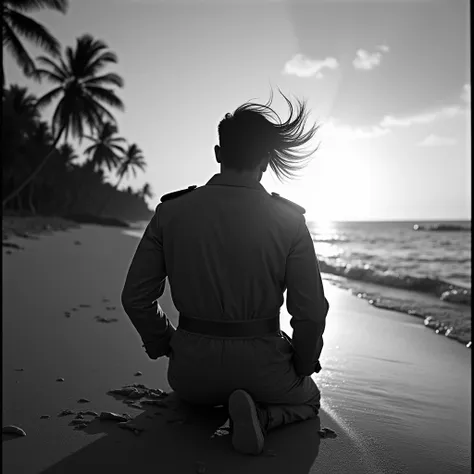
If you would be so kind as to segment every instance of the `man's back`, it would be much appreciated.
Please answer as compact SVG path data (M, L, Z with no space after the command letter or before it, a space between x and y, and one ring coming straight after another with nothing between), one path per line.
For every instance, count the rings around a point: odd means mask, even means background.
M131 264L122 295L123 306L143 340L145 348L151 358L169 356L168 382L181 399L197 404L227 405L233 424L232 444L237 451L256 455L262 451L265 432L280 425L313 418L320 408L320 392L310 375L320 370L319 359L328 308L312 239L305 222L303 208L268 193L259 183L269 165L279 178L291 176L310 155L295 150L310 140L316 131L316 126L304 132L305 106L300 102L296 117L292 121L293 109L289 100L290 118L284 123L268 105L245 104L221 121L218 128L220 145L214 147L216 160L221 166L221 173L216 175L202 188L177 192L164 196L144 234ZM179 325L176 331L156 302L164 292L165 278L169 279L173 300L179 312ZM279 330L279 312L287 289L287 308L292 317L293 340Z
M198 318L221 320L245 320L270 317L277 315L282 304L285 287L286 261L303 216L293 209L274 198L258 183L238 177L226 178L216 174L206 185L178 198L161 204L158 221L162 234L164 258L174 302L179 312Z

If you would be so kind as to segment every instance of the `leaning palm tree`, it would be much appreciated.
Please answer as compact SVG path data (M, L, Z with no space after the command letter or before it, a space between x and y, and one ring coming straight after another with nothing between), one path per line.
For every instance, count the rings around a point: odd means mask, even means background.
M89 35L83 35L77 39L76 48L67 47L65 51L65 57L54 61L46 56L37 59L45 68L36 70L35 74L40 80L44 78L57 85L54 89L47 93L38 100L37 106L41 108L51 104L55 99L59 99L52 118L52 128L55 138L50 150L29 177L13 192L3 200L3 205L18 194L41 170L54 152L63 134L67 140L69 135L83 139L85 126L89 128L91 134L103 125L105 119L114 123L115 119L104 104L122 110L124 109L123 103L116 95L114 90L105 86L123 87L123 79L115 73L100 74L105 66L111 63L117 63L117 56L109 50L106 44L100 40L96 40Z
M48 53L56 56L60 54L60 47L59 43L49 32L45 27L28 16L23 13L35 10L42 8L46 8L58 11L62 13L66 13L68 6L68 0L3 0L3 10L1 18L3 41L3 46L10 52L25 75L28 77L34 73L35 67L34 61L28 53L19 37L22 36L29 41L42 48ZM2 86L5 82L3 63L2 65Z
M125 143L125 139L116 135L118 130L116 125L107 121L98 132L96 137L86 135L83 136L94 143L83 152L90 157L91 165L95 171L105 166L111 172L113 168L117 168L121 161L121 157L125 152L125 150L121 143Z
M131 144L133 145L129 145L122 158L122 162L119 167L117 171L119 177L118 181L114 188L118 191L118 187L123 178L131 173L136 178L137 169L144 171L146 167L145 159L142 150L135 144ZM99 213L102 214L106 208L110 200L108 198Z

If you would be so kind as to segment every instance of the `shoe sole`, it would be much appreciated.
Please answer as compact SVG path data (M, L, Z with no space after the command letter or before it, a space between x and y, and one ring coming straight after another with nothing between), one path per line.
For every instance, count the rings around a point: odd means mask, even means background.
M229 399L229 415L233 424L232 443L235 450L241 453L254 455L259 454L263 451L264 443L264 436L260 424L255 403L249 394L242 390L236 390L231 395Z

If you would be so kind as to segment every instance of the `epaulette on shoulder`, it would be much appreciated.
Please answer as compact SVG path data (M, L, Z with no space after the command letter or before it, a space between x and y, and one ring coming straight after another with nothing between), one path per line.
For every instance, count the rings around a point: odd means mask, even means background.
M191 186L190 186L186 189L180 190L163 195L160 200L162 202L168 201L177 198L186 194L196 189L198 187L195 185Z
M277 193L272 192L274 193L271 193L272 197L278 200L279 201L284 203L293 209L304 215L306 211L303 207L287 199L282 197Z

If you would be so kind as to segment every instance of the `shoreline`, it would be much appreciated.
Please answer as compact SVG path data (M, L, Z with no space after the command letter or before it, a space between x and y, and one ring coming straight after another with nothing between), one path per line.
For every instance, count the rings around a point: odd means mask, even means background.
M440 301L429 296L409 290L403 290L395 288L389 288L372 283L362 282L351 280L352 285L342 282L334 277L334 275L321 272L323 281L331 285L347 292L352 296L365 301L370 305L381 310L386 310L395 312L413 317L422 322L425 327L434 331L437 335L444 336L463 345L468 349L472 347L470 326L469 331L464 334L458 334L452 330L454 326L460 322L446 318L444 322L429 314L424 311L413 309L413 305L400 306L400 304L390 304L388 298L385 303L383 298L377 294L377 289L399 296L406 296L411 297L412 301L420 300L426 303L430 302L434 305L441 305ZM453 311L467 314L469 323L470 323L471 306L453 304ZM356 289L356 285L360 285L362 289ZM373 289L373 291L367 290L367 288Z
M213 431L225 421L220 414L205 416L198 422L173 423L173 413L142 404L129 405L106 392L132 382L168 391L166 359L149 360L135 331L120 306L120 294L128 266L139 240L116 228L85 225L38 240L25 240L25 249L4 260L4 324L3 331L4 353L4 425L13 424L26 430L27 437L3 439L3 465L5 473L44 474L103 472L104 467L117 473L134 471L154 464L163 473L192 472L195 461L204 462L210 473L351 473L368 474L469 472L470 444L470 360L469 353L447 338L435 338L410 316L377 309L331 285L327 287L331 308L328 318L320 373L312 376L322 391L322 409L316 421L298 424L270 433L265 446L276 454L251 459L237 455L228 448L228 436L209 440ZM68 425L74 415L59 417L60 411L68 408L78 411L129 413L135 424L146 430L139 436L118 428L116 424L92 419L83 430ZM174 325L178 318L168 288L159 302ZM338 438L325 440L316 436L318 424L335 430ZM281 328L291 335L288 315L282 307ZM158 445L161 457L155 458Z
M105 227L110 226L121 227L130 231L134 236L134 227L132 223L106 218L100 218L88 216L75 216L76 221L60 217L36 216L4 216L2 220L3 234L3 247L8 247L15 250L23 249L19 244L8 242L13 236L25 239L36 239L40 235L47 235L53 232L79 228L83 224L94 224ZM404 308L397 305L388 305L380 302L376 294L362 290L358 291L343 283L335 275L321 271L324 282L348 292L352 296L366 301L370 305L383 310L393 311L414 317L418 320L422 320L425 327L432 330L438 335L447 337L463 345L470 350L472 346L470 329L468 334L457 334L453 329L455 322L450 324L437 319L431 315L416 311L409 307ZM413 291L393 288L388 289L395 293L417 296L428 301L430 297ZM368 285L376 289L379 285L374 283L360 282L351 279L351 283ZM470 312L470 305L467 310L460 305L459 311ZM383 290L387 291L387 287L379 286ZM7 254L11 255L11 250L7 250Z

